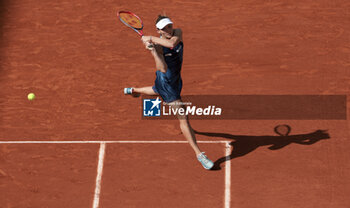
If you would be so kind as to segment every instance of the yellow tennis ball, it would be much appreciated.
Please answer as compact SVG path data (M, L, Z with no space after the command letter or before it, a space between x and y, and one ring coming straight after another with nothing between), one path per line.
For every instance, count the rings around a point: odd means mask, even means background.
M28 100L34 100L35 98L35 94L33 93L29 93L28 96Z

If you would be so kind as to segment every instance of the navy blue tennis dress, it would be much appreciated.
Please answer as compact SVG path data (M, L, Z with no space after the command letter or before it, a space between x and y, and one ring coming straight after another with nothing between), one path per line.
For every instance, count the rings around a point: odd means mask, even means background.
M156 72L156 76L155 85L151 88L157 93L161 96L164 102L169 103L176 100L181 99L180 95L182 87L181 70L183 59L183 42L181 42L171 49L169 48L163 47L163 55L168 68L167 69L166 74L158 70Z

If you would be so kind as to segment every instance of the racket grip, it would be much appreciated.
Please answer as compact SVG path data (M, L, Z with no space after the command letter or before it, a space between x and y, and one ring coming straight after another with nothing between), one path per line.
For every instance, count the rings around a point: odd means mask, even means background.
M152 36L150 36L150 45L149 43L148 48L154 48L154 46L152 42Z
M147 49L151 51L155 50L154 49L154 45L152 44L151 44L147 46Z
M149 50L154 50L154 44L153 44L149 42L147 43L146 44L146 48Z

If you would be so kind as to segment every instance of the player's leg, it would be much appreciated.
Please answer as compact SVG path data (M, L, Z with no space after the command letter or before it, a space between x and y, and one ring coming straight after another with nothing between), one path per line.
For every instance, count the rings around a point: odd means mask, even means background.
M180 128L183 134L196 154L197 158L201 163L205 169L211 169L214 165L214 164L211 160L207 158L207 156L200 150L196 140L195 134L190 124L187 116L185 115L178 115L178 117L180 124ZM183 108L182 104L174 104L176 105L171 105L175 108ZM181 102L181 100L176 100L178 101L174 101L174 103Z
M155 61L156 67L157 70L163 72L164 74L167 70L167 65L162 54L162 47L158 45L157 44L154 48L154 50L151 50L151 54L153 55ZM124 88L124 94L128 94L133 96L136 97L140 96L140 94L153 95L158 95L158 92L156 92L156 89L151 86L150 87L134 88L133 87L129 88ZM157 79L158 77L158 71L157 73Z
M199 148L196 140L195 135L192 129L188 120L189 119L183 118L179 118L180 126L180 128L183 134L187 140L194 151L196 155L200 154L201 152Z
M154 91L152 86L148 86L148 87L137 88L133 88L135 93L138 93L148 95L157 95L159 94Z
M139 97L141 94L150 95L157 95L159 94L155 92L152 86L150 86L146 87L136 88L132 87L128 88L124 88L124 94L127 95L131 95L135 97Z

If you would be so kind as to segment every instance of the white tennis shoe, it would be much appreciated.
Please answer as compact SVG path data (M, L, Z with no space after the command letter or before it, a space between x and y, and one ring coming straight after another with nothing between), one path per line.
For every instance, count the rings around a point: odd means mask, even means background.
M204 168L208 170L212 168L214 165L214 163L209 159L208 158L204 153L205 152L201 152L201 153L197 155L197 158Z

